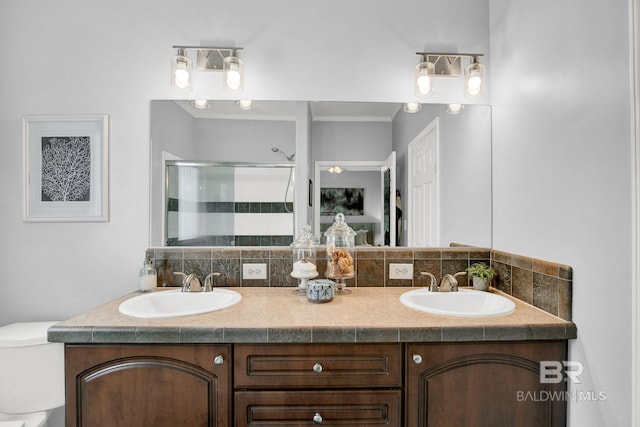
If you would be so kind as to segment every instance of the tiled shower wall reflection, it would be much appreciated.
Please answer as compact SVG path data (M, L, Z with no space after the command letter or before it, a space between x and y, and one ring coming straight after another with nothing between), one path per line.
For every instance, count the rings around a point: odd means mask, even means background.
M419 287L428 286L428 278L419 274L425 271L434 274L439 281L443 275L463 271L474 262L492 263L499 275L493 282L496 288L564 319L571 320L571 267L483 248L461 246L448 248L405 248L355 247L356 278L347 280L347 287ZM292 265L292 250L286 247L186 248L148 248L147 255L153 259L158 275L158 286L181 286L180 278L172 273L178 271L189 274L195 273L203 280L209 273L219 272L220 276L215 279L214 286L239 287L297 287L298 281L290 276ZM389 279L389 263L410 263L415 267L412 280ZM243 264L265 263L267 267L267 280L247 280L242 278ZM324 277L326 266L323 247L318 248L317 265L320 278Z

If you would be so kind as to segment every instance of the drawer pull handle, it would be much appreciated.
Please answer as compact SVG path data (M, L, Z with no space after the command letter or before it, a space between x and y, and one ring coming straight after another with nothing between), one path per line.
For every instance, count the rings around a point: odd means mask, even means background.
M221 355L219 355L214 358L214 364L217 365L222 365L224 362L224 357Z
M313 417L313 422L317 424L318 424L322 423L323 419L321 415L318 413L316 413Z
M321 373L323 370L323 368L321 364L317 363L315 363L313 367L313 371L317 373Z
M423 359L422 360L422 356L418 354L414 354L412 357L414 363L417 364L421 364Z

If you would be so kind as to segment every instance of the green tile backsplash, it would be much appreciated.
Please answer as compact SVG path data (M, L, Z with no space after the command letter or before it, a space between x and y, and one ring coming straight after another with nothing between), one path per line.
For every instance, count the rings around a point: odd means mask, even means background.
M456 245L449 248L407 248L355 247L356 278L347 280L347 287L417 287L428 286L428 278L419 274L424 271L434 274L438 281L446 274L463 271L474 262L491 263L498 273L493 285L500 290L566 320L571 320L571 301L572 269L568 266L485 248ZM299 282L290 276L292 261L292 250L286 247L276 247L190 248L161 247L147 249L147 255L153 259L158 273L158 286L180 286L180 278L173 275L174 271L197 274L202 279L212 272L221 272L220 276L215 279L215 286L238 287L295 287ZM267 263L267 280L242 280L242 266L246 263ZM413 279L408 280L388 279L389 263L411 263L414 267ZM317 265L320 277L324 277L326 266L323 248L319 247Z

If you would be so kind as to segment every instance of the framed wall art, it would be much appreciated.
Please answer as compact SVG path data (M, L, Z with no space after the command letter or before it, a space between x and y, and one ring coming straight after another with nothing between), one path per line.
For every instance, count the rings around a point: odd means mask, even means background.
M348 216L353 215L363 215L364 211L364 188L320 188L320 203L321 207L320 212L322 216L335 216L338 212Z
M40 115L38 116L24 116L23 121L24 159L24 201L23 220L29 222L108 222L108 115L81 115L65 116Z

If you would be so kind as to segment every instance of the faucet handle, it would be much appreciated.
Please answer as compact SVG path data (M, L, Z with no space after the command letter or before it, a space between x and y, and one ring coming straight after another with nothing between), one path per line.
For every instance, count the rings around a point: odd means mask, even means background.
M437 281L435 277L432 273L424 271L419 273L423 276L429 276L430 280L429 291L433 292L437 292L439 290L438 288Z
M221 273L217 272L213 272L206 276L204 283L204 285L201 290L203 292L211 292L213 289L213 281L214 277L219 277Z
M467 275L466 271L460 271L462 272L458 272L454 274L453 275L454 279L458 280L458 277L465 276ZM468 280L465 285L463 286L468 286Z
M186 281L187 275L183 272L174 272L172 273L176 276L180 276L181 278L181 279L183 290L184 292L185 283L185 279Z

